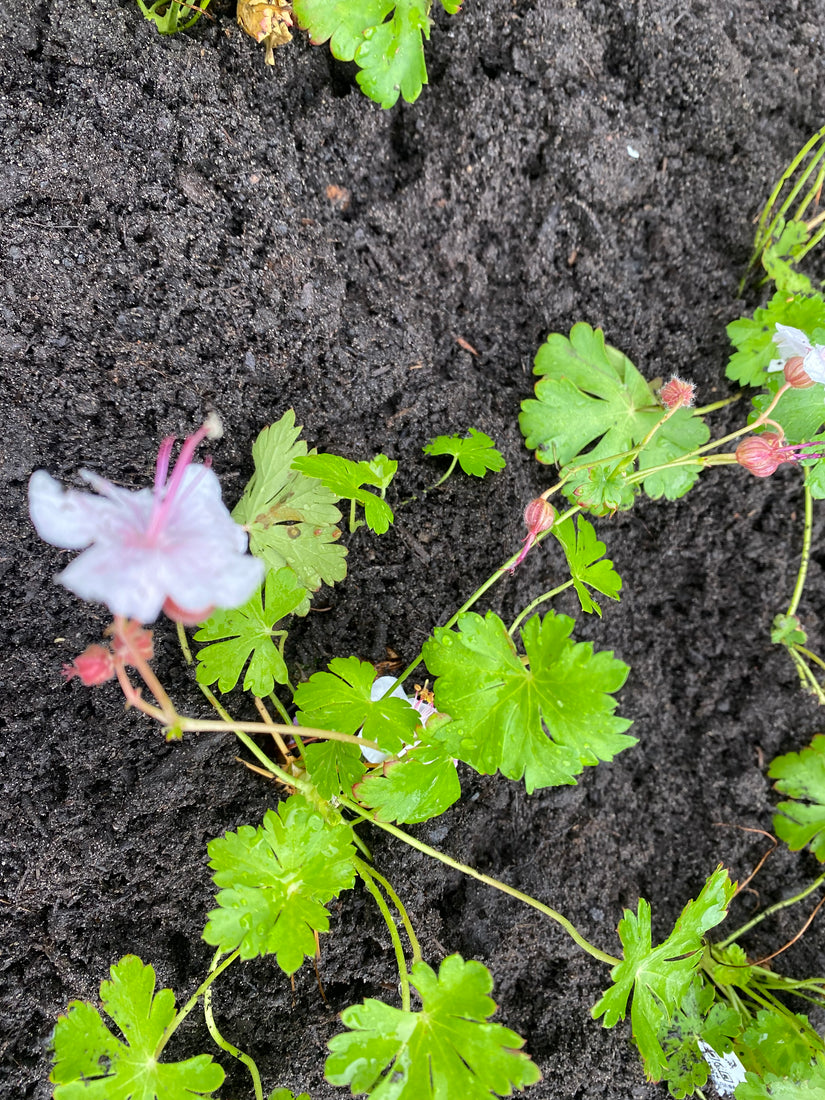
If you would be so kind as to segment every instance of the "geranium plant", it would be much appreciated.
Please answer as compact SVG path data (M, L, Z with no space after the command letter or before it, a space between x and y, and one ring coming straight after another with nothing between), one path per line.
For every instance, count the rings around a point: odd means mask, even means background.
M383 454L359 460L309 453L291 412L263 431L253 445L254 473L230 517L215 473L192 459L214 428L206 425L187 440L170 475L172 440L161 445L153 488L130 492L89 473L82 475L98 495L63 490L45 471L32 475L31 516L44 539L81 553L57 579L82 598L106 604L113 616L106 643L94 642L65 672L91 686L116 678L127 702L161 726L169 740L216 729L236 736L273 786L273 806L259 823L244 824L207 845L216 897L202 936L216 951L209 973L180 1010L170 989L156 993L153 967L127 954L101 985L101 1007L75 1001L56 1025L52 1079L57 1100L89 1096L170 1100L215 1093L224 1073L207 1053L177 1063L161 1058L176 1028L200 1001L215 1044L246 1064L255 1100L264 1100L263 1081L253 1057L220 1035L210 1009L211 986L228 967L270 955L287 976L316 954L318 938L330 928L330 902L360 885L373 897L395 951L399 992L392 1004L370 999L346 1009L325 1065L327 1081L378 1100L510 1096L541 1077L518 1034L493 1021L492 976L481 963L455 955L426 962L404 902L370 857L360 834L368 824L515 899L563 928L580 948L610 971L593 1013L608 1029L627 1017L648 1078L665 1081L673 1097L699 1095L710 1077L719 1094L745 1099L820 1095L825 1086L825 1044L805 1015L787 1006L791 994L825 1008L825 979L791 979L748 957L739 942L765 915L810 896L825 877L713 942L739 889L718 866L660 944L653 941L651 908L643 898L619 920L620 957L590 942L556 909L429 846L399 826L431 820L460 798L460 765L537 789L577 783L586 769L607 764L636 743L615 699L630 670L618 656L574 639L575 620L545 606L563 590L574 589L583 614L601 614L599 598L619 600L622 584L590 519L631 507L638 496L673 499L686 493L709 465L765 478L784 462L800 467L806 482L806 547L810 539L810 502L825 493L825 391L820 373L825 337L825 303L811 288L778 294L753 320L733 322L731 376L756 388L752 410L740 427L713 437L709 418L735 398L696 408L692 383L676 377L657 389L600 331L582 323L549 338L536 355L537 390L523 405L521 431L541 462L560 467L550 486L525 506L525 540L428 639L396 678L354 655L336 657L302 683L292 684L287 647L291 616L306 614L317 591L346 577L338 502L349 501L351 532L364 522L378 538L397 518L387 499L398 464ZM821 738L808 749L773 762L771 772L794 801L780 804L776 830L795 850L808 844L825 860ZM491 610L478 610L486 594L548 538L558 540L568 571L507 624ZM183 656L217 715L208 721L180 712L152 666L151 626L162 612L175 621ZM440 437L423 448L478 477L504 465L490 438L471 428L468 436ZM807 686L821 693L797 613L805 570L776 630ZM276 1088L269 1100L287 1100L291 1094Z

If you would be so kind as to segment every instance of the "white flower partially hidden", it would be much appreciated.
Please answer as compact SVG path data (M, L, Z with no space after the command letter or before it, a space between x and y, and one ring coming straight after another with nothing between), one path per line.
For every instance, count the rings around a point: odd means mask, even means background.
M40 537L49 543L67 549L84 550L55 579L84 600L104 603L114 614L146 623L154 622L164 609L171 617L188 624L203 621L216 608L230 609L243 605L263 579L264 564L247 554L247 534L234 522L222 501L219 479L210 468L190 462L196 447L210 431L205 427L186 440L171 475L166 479L174 437L163 440L158 456L154 487L130 492L87 470L80 474L98 495L64 488L44 470L35 471L29 482L29 512Z
M781 357L771 361L768 367L769 371L783 370L788 360L798 356L803 362L803 369L813 382L825 384L825 345L813 345L807 335L801 330L777 322L773 338Z
M398 697L409 703L421 715L421 725L424 726L435 711L435 707L416 696L412 701L403 688L393 676L383 676L375 679L371 688L371 700L376 701L383 698L385 694L393 685L397 685L390 693L391 697ZM381 763L391 755L365 746L361 750L362 755L371 764ZM395 754L400 757L409 749L416 746L412 745L402 749L399 753Z

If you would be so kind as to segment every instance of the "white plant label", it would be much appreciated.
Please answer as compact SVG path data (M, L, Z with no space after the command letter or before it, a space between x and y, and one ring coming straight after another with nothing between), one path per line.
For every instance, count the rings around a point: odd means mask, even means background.
M736 1086L745 1081L745 1068L734 1052L723 1055L719 1054L707 1043L699 1038L698 1046L709 1067L712 1081L715 1088L720 1097L733 1097Z

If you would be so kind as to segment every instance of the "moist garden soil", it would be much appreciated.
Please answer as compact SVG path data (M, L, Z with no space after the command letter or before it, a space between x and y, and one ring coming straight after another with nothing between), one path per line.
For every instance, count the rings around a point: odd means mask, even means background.
M477 427L497 440L508 469L481 482L456 473L444 489L402 507L388 535L345 534L350 574L291 627L287 657L297 679L339 656L406 662L522 538L521 510L553 477L525 449L516 424L520 402L530 395L532 356L547 334L586 319L652 378L677 373L696 382L700 404L728 396L726 322L758 305L759 290L737 297L757 213L783 166L823 120L825 4L790 1L470 0L455 18L437 12L427 56L431 81L417 104L382 111L357 89L354 70L297 34L270 70L222 2L188 34L162 39L128 0L0 0L2 462L2 707L0 1076L3 1096L47 1098L49 1032L72 998L93 999L115 960L130 952L155 965L160 983L186 998L205 974L212 951L199 937L214 896L206 863L207 840L262 817L281 792L237 762L240 747L227 735L199 735L171 745L109 685L93 689L62 681L59 667L100 636L108 617L51 582L69 556L38 541L26 515L26 481L39 466L70 482L86 466L132 488L149 484L160 438L192 431L213 408L227 429L213 456L230 504L241 494L256 433L292 407L310 445L358 459L383 451L401 463L389 500L396 505L436 479L443 467L420 451L430 437ZM642 501L630 512L596 522L625 587L601 618L578 615L575 637L613 651L633 668L619 702L640 743L571 786L527 795L519 784L461 769L463 801L415 835L561 909L596 944L615 954L621 910L647 897L661 938L720 860L740 879L751 871L768 841L738 827L770 828L773 796L765 771L772 757L807 744L823 717L768 633L793 588L801 540L801 478L791 467L762 482L737 468L711 471L678 503ZM655 1100L667 1090L646 1082L625 1025L608 1032L588 1016L609 974L537 913L365 828L376 863L408 905L430 964L456 951L492 968L500 1020L520 1032L544 1076L532 1097ZM290 982L270 959L240 965L217 984L214 1011L224 1033L259 1061L266 1090L283 1084L319 1100L346 1095L323 1082L323 1054L343 1008L369 995L398 1003L392 946L371 900L358 888L333 903L331 934L322 937L321 993L310 963ZM491 593L489 605L509 622L527 602L565 577L560 551L551 539ZM818 870L811 857L779 851L733 907L730 924L802 887ZM168 623L156 627L157 668L181 710L206 715ZM825 592L819 518L802 621L818 645ZM821 925L776 962L795 977L825 972ZM792 938L809 908L784 911L746 942L756 956ZM169 1051L174 1058L214 1047L195 1013ZM228 1065L227 1097L252 1095L243 1067ZM717 415L718 428L743 422L743 401ZM577 614L568 593L556 607Z

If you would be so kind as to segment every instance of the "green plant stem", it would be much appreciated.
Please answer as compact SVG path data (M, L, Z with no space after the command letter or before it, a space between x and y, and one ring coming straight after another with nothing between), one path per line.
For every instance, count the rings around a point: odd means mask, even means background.
M543 603L551 599L574 584L573 578L559 586L541 595L535 599L523 609L513 622L507 633L512 637L519 624L533 611Z
M779 911L795 904L807 897L825 882L825 872L812 883L798 894L780 901L762 911L722 941L717 942L713 946L719 949L723 949L735 942L743 935L766 918Z
M802 647L793 646L788 648L788 652L797 669L803 688L808 687L811 693L815 695L820 705L825 705L825 693L800 651Z
M246 1066L252 1078L255 1100L264 1100L260 1075L257 1066L252 1057L241 1050L222 1036L215 1022L212 1007L212 988L208 987L203 994L204 1002L203 1007L205 1022L212 1038L216 1045L237 1059ZM214 967L221 953L218 951L213 962Z
M727 406L740 400L745 393L744 388L733 395L701 407L700 406L691 411L694 416L703 416Z
M217 964L217 956L213 961L208 975L192 995L185 1005L180 1008L173 1019L164 1031L154 1053L154 1058L158 1059L173 1034L195 1006L198 1000L211 985L214 980L228 968L240 955L240 948L238 948L219 964Z
M378 820L357 803L347 797L341 797L341 804L360 817L434 859L508 895L537 910L560 925L574 941L587 953L600 961L612 966L618 965L621 960L602 951L584 938L570 921L557 911L523 892L456 860L422 842L394 826Z
M399 913L408 936L413 956L413 962L422 961L421 947L410 920L406 909L396 892L387 879L371 866L370 874L382 887Z
M366 888L373 897L383 917L388 928L395 952L401 989L402 1011L410 1012L410 983L403 948L397 926L393 919L387 904L374 880L373 870L360 860L356 858L353 862Z
M825 660L808 648L798 644L793 647L797 652L803 655L807 658L820 666L825 671Z
M804 513L803 542L800 563L796 581L791 600L786 613L789 616L795 615L799 605L807 576L810 560L813 520L813 497L806 478L804 489Z
M292 724L291 719L286 709L277 695L273 692L271 692L268 697L271 702L282 718L285 724Z
M350 502L350 508L349 527L350 533L354 533L359 525L356 520L356 502L354 498Z
M439 487L450 477L454 470L458 461L458 455L454 455L450 464L447 470L441 478L437 482L421 491L421 495L425 495L430 492Z

